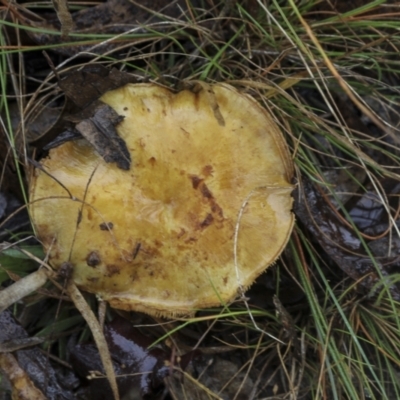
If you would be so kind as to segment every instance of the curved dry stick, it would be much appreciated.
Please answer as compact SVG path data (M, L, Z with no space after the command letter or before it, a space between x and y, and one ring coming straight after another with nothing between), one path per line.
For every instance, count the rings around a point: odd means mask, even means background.
M44 268L40 268L40 269L19 280L10 286L5 289L0 291L0 313L2 312L10 306L43 286L47 282L48 276L48 271Z

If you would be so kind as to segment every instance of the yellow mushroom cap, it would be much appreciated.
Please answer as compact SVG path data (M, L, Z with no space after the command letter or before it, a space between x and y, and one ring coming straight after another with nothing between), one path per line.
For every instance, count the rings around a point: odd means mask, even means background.
M125 119L117 126L118 135L125 140L132 159L131 169L126 171L104 161L86 140L71 141L51 150L48 158L42 160L43 170L37 169L31 183L31 216L38 236L49 255L49 262L57 269L67 260L74 266L73 279L80 288L99 295L115 308L140 311L163 316L191 315L198 309L219 305L235 299L239 288L246 288L280 255L288 240L294 223L291 192L292 162L281 132L269 114L254 100L226 84L217 84L196 93L186 90L177 93L153 84L130 84L105 94L101 99Z

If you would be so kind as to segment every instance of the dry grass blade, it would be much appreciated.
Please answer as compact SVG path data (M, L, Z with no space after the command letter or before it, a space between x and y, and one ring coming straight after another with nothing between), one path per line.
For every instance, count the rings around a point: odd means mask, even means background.
M70 33L74 28L74 23L70 11L69 13L68 5L68 1L66 0L52 0L54 8L55 8L56 12L61 24L61 36L63 40L67 40Z
M113 392L114 400L119 400L120 398L115 374L110 352L101 327L95 315L88 305L81 293L72 280L68 284L67 291L75 305L87 323L90 329L98 349L102 361L106 376Z

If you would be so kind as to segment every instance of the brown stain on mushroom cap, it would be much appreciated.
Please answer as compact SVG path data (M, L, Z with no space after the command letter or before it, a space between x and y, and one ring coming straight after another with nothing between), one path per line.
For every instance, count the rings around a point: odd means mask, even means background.
M50 261L56 268L71 255L70 261L74 264L74 280L82 289L99 294L114 307L166 316L193 314L196 309L214 306L235 299L239 285L246 287L280 255L289 237L293 224L291 191L292 163L284 140L272 117L251 98L224 84L211 86L225 125L217 120L204 90L195 94L186 90L176 93L152 84L126 85L105 94L101 99L126 118L117 127L118 133L126 142L133 160L131 170L126 172L104 162L83 139L67 143L50 151L49 157L41 163L48 174L38 171L31 185L31 214L39 236L50 253ZM88 266L86 260L91 249L95 249L101 262L95 268ZM108 225L111 220L113 229L101 230ZM77 227L77 219L82 208L81 221Z

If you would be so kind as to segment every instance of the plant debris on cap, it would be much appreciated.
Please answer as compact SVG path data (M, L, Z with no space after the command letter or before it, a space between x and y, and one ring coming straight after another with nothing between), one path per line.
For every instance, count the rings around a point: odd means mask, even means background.
M49 255L49 261L56 269L66 262L73 264L73 279L81 289L97 294L116 308L164 316L191 315L198 309L215 306L231 301L237 296L238 290L247 288L280 254L288 241L293 225L291 182L293 171L291 158L279 128L268 113L255 100L226 84L198 85L196 90L184 90L176 93L154 84L130 84L104 94L100 100L113 108L123 119L116 127L119 136L125 141L132 160L130 170L124 170L113 164L107 164L85 139L65 143L50 151L48 158L42 160L42 169L36 169L31 184L31 216L38 236Z

